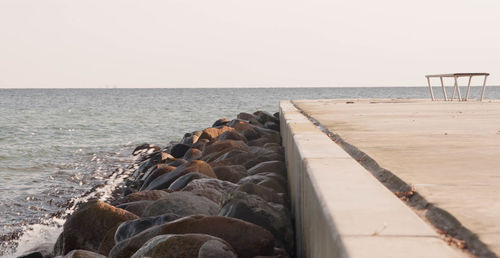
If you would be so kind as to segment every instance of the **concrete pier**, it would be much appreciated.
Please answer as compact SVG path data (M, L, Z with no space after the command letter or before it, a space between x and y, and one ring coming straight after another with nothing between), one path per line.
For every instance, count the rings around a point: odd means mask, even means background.
M294 102L284 101L280 103L282 135L286 151L291 195L297 229L298 253L304 257L464 257L471 256L456 246L470 248L476 255L495 257L500 251L500 101L476 102L434 102L423 100L303 100ZM396 196L396 191L403 200Z

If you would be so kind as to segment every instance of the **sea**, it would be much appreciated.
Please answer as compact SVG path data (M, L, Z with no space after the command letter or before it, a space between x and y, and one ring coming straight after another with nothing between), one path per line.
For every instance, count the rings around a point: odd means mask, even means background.
M170 142L180 140L185 133L210 127L217 119L225 117L231 119L236 117L238 113L262 110L272 113L278 112L280 100L305 99L412 98L429 98L428 87L360 87L340 88L200 88L138 89L0 89L0 256L14 257L42 243L53 243L62 229L65 217L72 213L76 205L90 198L109 199L113 190L120 186L124 179L134 168L129 166L135 161L131 151L138 145L146 143L164 146ZM500 98L500 87L487 87L486 98ZM480 87L472 87L471 97L480 96ZM440 92L435 90L436 97L441 98Z

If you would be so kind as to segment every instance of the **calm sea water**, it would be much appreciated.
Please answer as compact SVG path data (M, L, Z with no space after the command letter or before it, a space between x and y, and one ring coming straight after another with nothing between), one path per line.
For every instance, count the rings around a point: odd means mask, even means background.
M165 145L182 137L184 133L208 127L220 117L234 118L239 112L253 112L257 110L277 112L279 100L295 99L344 98L428 98L427 88L423 87L385 88L269 88L247 89L0 89L0 243L0 255L11 253L17 248L19 253L39 243L55 241L64 220L52 217L54 213L70 214L71 208L67 203L95 196L105 199L122 178L122 173L132 161L130 154L135 146L144 142ZM489 87L486 95L490 98L500 98L500 87ZM480 88L473 88L471 95L478 96ZM6 241L14 236L19 239L12 241Z

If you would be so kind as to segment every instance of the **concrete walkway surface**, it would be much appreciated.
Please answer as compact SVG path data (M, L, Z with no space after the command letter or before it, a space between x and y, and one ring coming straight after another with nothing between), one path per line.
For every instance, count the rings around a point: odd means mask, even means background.
M388 170L408 184L412 185L417 192L433 205L448 212L466 228L479 237L480 242L484 243L495 254L500 255L500 101L496 100L480 102L450 102L422 100L306 100L292 101L297 107L347 143L354 146L377 162L380 167Z
M402 257L470 257L466 253L447 244L433 228L415 213L412 209L399 199L380 182L365 168L303 115L290 101L281 101L280 107L281 133L285 152L292 210L295 224L298 257L349 257L353 258Z

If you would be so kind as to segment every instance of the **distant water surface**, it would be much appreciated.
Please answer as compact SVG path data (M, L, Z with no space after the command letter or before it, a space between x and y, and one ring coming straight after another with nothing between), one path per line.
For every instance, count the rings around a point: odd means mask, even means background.
M184 133L208 127L220 117L234 118L240 112L251 112L263 110L273 113L278 111L279 100L334 98L428 98L428 89L424 87L388 87L384 88L315 88L171 89L0 89L0 244L0 256L3 251L11 252L17 244L20 251L43 241L55 241L63 220L53 219L51 214L65 211L67 203L100 185L108 185L106 189L98 193L98 197L105 198L119 180L114 178L116 171L122 171L132 162L131 151L135 146L144 142L165 145L182 137ZM500 98L500 87L488 87L486 96L490 98ZM480 88L474 86L470 96L479 96ZM19 241L6 241L14 235L23 235ZM439 91L435 90L436 97L440 97Z

